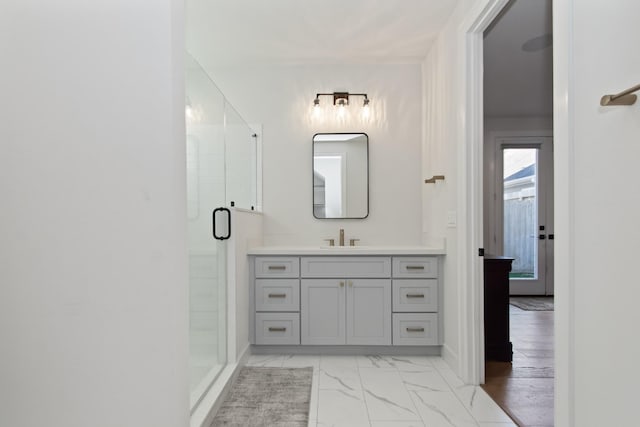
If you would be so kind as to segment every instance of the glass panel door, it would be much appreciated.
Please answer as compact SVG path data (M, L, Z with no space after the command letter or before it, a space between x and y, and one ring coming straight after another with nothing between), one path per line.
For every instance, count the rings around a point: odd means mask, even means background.
M539 279L540 261L537 232L539 219L538 173L538 148L505 148L503 154L503 254L514 259L510 276L511 281L516 288L523 288L523 292L529 294L545 293L540 290L541 283Z
M548 268L554 261L548 257L549 237L553 238L552 228L552 174L550 138L523 138L502 141L500 161L502 165L501 199L502 239L502 255L514 258L510 275L510 294L515 295L548 295L552 279L548 273Z
M227 363L227 246L225 240L231 235L229 206L253 210L257 203L257 136L226 99L204 70L188 53L185 70L186 90L185 110L186 128L188 241L190 301L190 375L191 406L192 412Z
M185 115L186 119L188 243L190 300L190 385L192 409L196 406L226 363L227 346L226 319L227 304L226 291L227 273L226 242L214 239L212 233L212 215L215 208L225 205L226 193L225 172L224 116L225 100L221 93L198 64L187 54L186 73L186 97Z

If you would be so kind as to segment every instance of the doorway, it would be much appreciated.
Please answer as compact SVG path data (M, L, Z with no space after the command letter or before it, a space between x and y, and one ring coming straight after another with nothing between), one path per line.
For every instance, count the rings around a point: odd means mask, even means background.
M484 177L483 181L484 245L488 253L512 258L508 287L509 295L551 299L554 291L553 158L553 72L551 0L510 0L486 30L483 43ZM527 307L508 306L509 340L513 347L513 358L511 362L486 360L484 389L521 425L553 426L554 378L553 339L553 309L546 306L539 312L532 303Z

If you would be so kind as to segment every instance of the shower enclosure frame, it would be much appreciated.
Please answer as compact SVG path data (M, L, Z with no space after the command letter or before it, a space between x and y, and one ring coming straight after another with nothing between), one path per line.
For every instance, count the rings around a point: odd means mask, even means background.
M185 113L187 141L187 220L189 241L190 331L190 406L192 416L211 388L215 386L226 366L236 362L235 339L229 340L230 328L235 327L233 319L235 299L234 284L229 281L227 267L234 264L227 242L231 232L231 208L255 211L258 207L258 135L236 111L198 62L187 53L185 72L186 88ZM227 221L220 216L216 222L213 215L228 214Z

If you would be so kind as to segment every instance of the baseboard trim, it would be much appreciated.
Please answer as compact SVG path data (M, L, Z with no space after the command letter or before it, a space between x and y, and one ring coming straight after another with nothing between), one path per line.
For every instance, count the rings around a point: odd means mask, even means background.
M241 369L246 363L250 355L250 347L248 344L242 351L237 363L227 365L213 384L191 416L190 423L190 427L209 427L213 421L217 412L221 406L239 373Z
M338 355L372 355L370 354L384 355L411 356L416 355L441 356L441 346L354 346L350 345L346 346L314 345L251 345L251 354L262 354L266 355L277 354L281 354Z
M251 354L251 346L248 342L240 353L237 364L241 366L247 365L246 364L246 363Z
M449 366L458 377L460 377L459 359L457 353L453 352L451 348L445 343L442 347L442 352L441 357Z

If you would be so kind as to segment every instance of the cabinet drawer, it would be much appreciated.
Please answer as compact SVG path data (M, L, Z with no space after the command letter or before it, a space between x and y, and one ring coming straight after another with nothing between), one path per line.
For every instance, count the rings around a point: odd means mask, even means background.
M438 268L437 257L393 257L393 278L437 278L438 274Z
M256 334L256 344L261 345L295 345L300 344L300 322L299 313L256 313L256 326L255 330Z
M280 278L291 278L299 276L299 257L255 257L255 276L258 278L267 278L271 277Z
M387 278L391 276L391 261L390 257L355 257L351 256L333 257L321 256L323 257L301 257L301 276L311 278Z
M393 297L393 312L438 312L438 282L434 279L400 279L392 281Z
M433 313L393 313L393 345L439 345L438 334L438 321L437 314Z
M299 311L299 279L257 279L255 283L255 307L256 311L276 311L280 312L293 311Z

